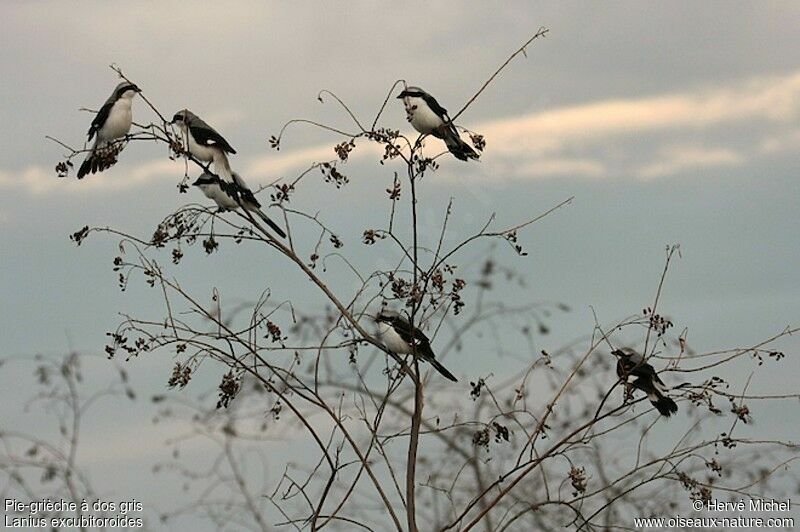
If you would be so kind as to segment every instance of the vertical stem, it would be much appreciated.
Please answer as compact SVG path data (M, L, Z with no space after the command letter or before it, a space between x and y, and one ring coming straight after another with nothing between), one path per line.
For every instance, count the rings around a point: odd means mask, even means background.
M66 366L61 370L69 390L69 401L72 412L72 430L69 440L69 451L64 476L65 483L72 498L77 507L76 512L76 517L80 516L81 499L78 498L77 490L74 484L73 476L75 469L76 454L78 447L78 437L80 425L81 407L79 400L79 395L75 378L75 367L72 362L76 359L69 357L62 363ZM80 525L81 532L86 532L86 527Z
M481 466L479 456L479 446L473 446L473 453L469 461L473 469L477 487L479 493L483 493L486 489L486 484L481 473ZM485 513L485 527L487 532L492 532L494 529L487 502L482 497L479 503L479 510ZM480 397L475 409L474 419L480 419L481 411L486 402L485 395Z
M418 530L416 523L415 506L416 463L423 404L423 391L418 359L414 357L414 372L417 377L415 383L414 411L412 415L407 465L406 487L407 513L408 528L409 532L417 532Z
M409 532L417 532L415 504L416 463L423 404L423 395L422 382L416 350L416 345L412 344L412 350L415 393L414 398L414 410L412 416L407 461L406 482L407 519ZM418 294L418 246L416 190L415 185L416 177L413 164L414 158L413 151L408 161L408 171L411 189L412 226L413 238L413 278L412 307L410 322L413 331L415 324L415 317L418 307L418 302L416 298Z

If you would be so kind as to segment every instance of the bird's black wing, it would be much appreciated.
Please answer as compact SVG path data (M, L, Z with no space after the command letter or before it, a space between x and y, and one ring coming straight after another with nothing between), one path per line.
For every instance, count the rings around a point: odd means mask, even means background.
M416 328L412 328L408 321L400 317L393 317L391 323L393 328L405 342L417 348L419 354L425 356L433 356L430 346L430 342L426 335Z
M391 325L394 329L408 345L416 346L417 355L422 359L429 363L442 375L453 382L457 382L457 378L448 370L437 361L430 345L430 341L425 334L418 329L412 329L409 323L399 316L392 319Z
M624 358L619 358L617 366L617 373L620 378L630 376L640 377L657 380L659 382L661 382L655 370L649 363L643 362L637 364Z
M658 383L662 386L666 388L666 386L655 371L654 370L652 377L654 381Z
M403 341L412 346L414 342L416 330L412 330L410 323L404 319L398 316L399 317L392 317L390 324L395 331L399 334Z
M630 373L635 376L640 377L647 378L660 381L660 380L654 368L648 363L644 362L636 365L633 367Z
M238 203L241 196L242 198L242 192L240 188L234 183L228 182L223 180L217 176L215 176L215 181L222 191L231 198Z
M243 201L251 204L260 209L261 205L253 193L248 187L241 177L237 173L233 173L233 179L239 195Z
M210 127L205 127L194 125L189 125L188 129L196 142L201 145L208 146L216 146L228 153L235 154L236 152L222 136Z
M90 142L96 133L105 123L115 102L116 101L107 101L101 108L95 116L92 122L88 131L88 139Z
M247 189L241 189L240 187L239 192L240 196L243 202L246 202L251 204L258 208L262 207L260 203L256 198L251 190Z
M421 96L432 111L438 115L445 123L444 127L448 130L453 139L457 139L455 143L457 150L450 149L450 143L447 148L458 158L464 160L474 155L477 159L477 155L474 151L461 141L458 131L448 115L447 110L441 106L435 98L426 93ZM434 133L434 135L440 138L446 138L446 133L442 132L439 134ZM461 156L461 151L465 146L469 152Z
M425 93L421 96L434 113L438 114L443 120L450 121L447 117L447 110L440 105L434 97L429 94Z

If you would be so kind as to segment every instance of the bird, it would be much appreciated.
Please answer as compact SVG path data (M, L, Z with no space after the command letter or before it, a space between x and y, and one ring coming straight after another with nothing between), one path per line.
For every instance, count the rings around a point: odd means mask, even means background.
M233 177L227 154L236 154L236 150L218 132L188 109L184 109L174 114L171 124L177 124L185 136L188 150L195 158L202 162L214 162L215 169L225 182L233 182Z
M199 188L207 198L212 199L222 211L235 210L241 207L257 215L274 231L282 238L286 238L286 233L260 209L261 205L240 175L236 172L232 172L233 182L229 183L223 180L218 176L205 171L194 181L193 185Z
M661 415L668 417L677 412L678 407L674 400L666 395L667 388L656 372L653 366L646 362L643 356L631 348L624 347L611 352L617 359L616 373L622 381L627 383L629 375L637 378L631 383L633 387L646 393L649 400L654 405Z
M461 139L457 130L445 109L439 104L435 98L419 87L408 86L396 98L402 99L407 113L408 120L416 131L424 135L432 135L443 140L450 152L458 159L464 161L471 159L478 160L479 156L474 149Z
M386 348L394 354L409 354L413 352L423 360L429 363L442 375L453 382L457 382L457 378L436 360L428 339L418 328L413 328L406 318L395 312L384 309L375 317L378 327L378 335Z
M115 140L126 136L130 130L132 123L132 98L141 91L136 85L127 81L123 81L118 84L111 95L96 114L88 131L88 141L95 141L86 158L79 168L77 176L80 180L89 173L101 172L116 163L116 157L123 147L123 143L114 143Z

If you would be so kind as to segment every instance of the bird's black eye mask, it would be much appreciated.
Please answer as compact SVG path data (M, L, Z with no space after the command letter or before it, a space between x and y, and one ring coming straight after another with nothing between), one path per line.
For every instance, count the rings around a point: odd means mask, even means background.
M196 179L194 183L192 183L193 186L210 185L216 182L218 180L212 177L200 177Z
M418 91L412 91L405 90L401 93L397 96L397 100L405 97L422 97L423 93Z
M392 324L392 323L396 318L397 320L397 316L386 314L380 314L375 318L376 322Z

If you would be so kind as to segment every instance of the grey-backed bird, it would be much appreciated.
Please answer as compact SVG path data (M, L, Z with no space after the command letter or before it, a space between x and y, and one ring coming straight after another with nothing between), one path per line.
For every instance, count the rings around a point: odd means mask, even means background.
M429 363L442 375L453 382L457 382L457 378L436 360L428 338L417 328L413 328L407 319L399 314L388 310L383 310L376 317L378 336L388 350L396 354L409 354L414 353L421 359Z
M96 139L86 158L79 168L77 176L80 180L89 173L101 172L116 163L116 157L123 147L123 143L114 141L127 135L132 125L132 99L140 90L136 85L125 80L117 85L113 92L95 116L88 131L88 140Z
M173 116L171 123L178 125L185 137L188 151L196 158L203 162L213 162L216 172L224 181L233 182L233 177L229 162L226 154L236 154L236 150L213 128L188 109L184 109Z
M446 109L441 106L434 97L418 87L409 86L396 97L402 99L406 110L408 119L415 130L424 135L432 135L443 140L451 153L460 160L465 161L469 159L478 159L479 156L472 147L462 140L456 128L449 117Z
M617 359L616 373L623 382L628 382L628 377L636 377L631 384L634 388L644 391L650 401L662 415L669 417L677 411L678 407L674 400L667 396L667 388L656 372L652 365L646 362L643 356L631 348L624 347L611 352Z
M261 205L240 175L236 172L232 173L233 179L232 183L227 182L212 174L205 172L194 181L193 185L199 188L206 197L215 201L220 210L235 210L241 207L257 215L282 238L286 238L286 233L261 210Z

